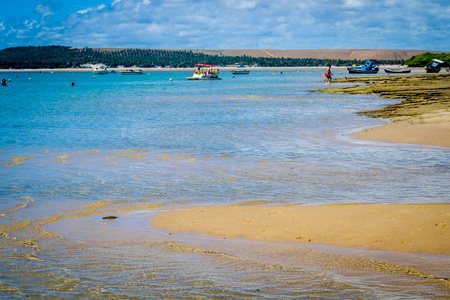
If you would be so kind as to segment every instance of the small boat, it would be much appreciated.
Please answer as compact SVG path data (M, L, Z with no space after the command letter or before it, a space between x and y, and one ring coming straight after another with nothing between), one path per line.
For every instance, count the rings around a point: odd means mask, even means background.
M351 67L347 67L348 72L351 74L353 73L358 74L373 74L378 73L379 69L375 62L369 60L363 65L358 66L354 65Z
M231 71L233 75L247 75L251 72L248 70L233 70Z
M119 72L123 75L143 75L143 71L141 70L135 71L131 69L123 71L121 71Z
M411 71L411 69L405 69L401 68L399 69L384 69L385 73L410 73Z
M98 75L106 75L108 74L108 70L107 70L106 66L102 65L94 65L93 68L93 74Z
M441 69L440 64L444 63L445 62L437 59L432 59L433 63L430 65L425 66L425 69L426 73L439 73Z
M195 64L196 68L192 77L187 77L187 80L221 80L221 78L219 78L219 71L216 66L214 66L211 64Z

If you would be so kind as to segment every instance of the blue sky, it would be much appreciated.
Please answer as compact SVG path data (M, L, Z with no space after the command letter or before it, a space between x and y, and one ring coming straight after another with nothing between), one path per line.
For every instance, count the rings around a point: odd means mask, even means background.
M2 8L0 15L0 49L17 46L40 45L63 45L79 47L122 47L166 49L379 49L437 50L450 51L450 0L225 0L21 0L0 0Z

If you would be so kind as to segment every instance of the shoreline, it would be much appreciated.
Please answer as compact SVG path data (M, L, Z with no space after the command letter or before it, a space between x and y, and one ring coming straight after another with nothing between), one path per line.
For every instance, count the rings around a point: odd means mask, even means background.
M274 71L281 70L285 71L294 70L326 70L327 66L312 66L308 67L304 66L292 67L246 67L239 68L230 66L224 67L217 67L221 70L236 70L247 69L251 71ZM91 72L93 71L92 68L70 68L52 69L46 68L44 69L0 69L0 73L28 72ZM130 69L137 70L139 69L145 72L158 72L181 71L188 71L190 72L196 68L147 68L131 67L129 68L108 68L109 71L115 70L114 71L118 72ZM347 67L343 66L333 66L333 69L341 70L347 72ZM411 68L413 72L419 73L423 73L425 72L423 68ZM381 73L384 75L388 75Z
M403 101L372 111L365 111L358 114L376 118L390 119L391 123L350 134L356 139L381 141L385 142L418 144L431 146L450 147L450 74L446 73L440 74L425 74L392 76L350 77L340 78L334 81L338 83L363 83L367 85L356 85L348 87L335 87L314 91L319 92L343 94L374 94L384 98L401 99Z
M47 69L0 69L0 73L25 72L91 72L94 70L91 68L71 68L51 69L45 68ZM283 70L315 69L326 69L326 66L318 67L244 67L240 68L228 66L224 67L217 67L221 70L241 70L245 69L257 71ZM130 69L137 70L141 70L145 72L153 71L154 72L184 71L192 71L196 68L147 68L132 67L128 68L108 68L109 72L113 70L117 72L124 71ZM341 69L346 70L346 67L334 67L337 69Z
M349 134L354 138L362 140L376 140L391 143L400 143L415 144L427 146L450 147L450 112L446 111L435 111L437 112L430 113L415 117L392 118L391 123L384 125L367 129L363 131L356 132Z
M151 227L159 229L163 229L174 232L191 232L223 239L230 238L244 238L248 240L281 243L291 243L318 244L351 248L360 247L368 249L408 253L419 253L450 256L450 204L335 204L314 206L288 205L271 206L251 205L245 204L201 207L192 207L162 212L152 218Z

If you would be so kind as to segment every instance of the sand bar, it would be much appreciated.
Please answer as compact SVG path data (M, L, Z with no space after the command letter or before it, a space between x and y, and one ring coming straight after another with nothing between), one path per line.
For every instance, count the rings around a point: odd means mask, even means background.
M392 76L347 77L336 80L336 82L347 83L365 83L366 85L358 85L347 87L337 87L321 90L328 93L361 94L375 94L385 98L403 99L399 102L377 110L360 112L360 114L372 117L390 119L392 123L353 134L353 136L360 139L377 140L400 143L410 143L435 146L450 147L450 74L445 72L440 74L431 74Z
M237 205L202 207L195 207L161 213L153 218L152 226L156 228L164 228L171 232L193 232L205 235L226 238L243 238L256 241L292 243L309 243L329 245L341 247L362 247L371 249L401 252L450 255L450 204L400 204L382 205L360 204L341 204L337 205L304 206L298 205L269 206L255 205L242 206Z
M446 147L450 147L450 112L446 111L438 111L414 117L401 117L392 119L393 122L383 126L372 128L352 134L352 136L359 139L372 140L379 140L387 142L400 143L406 143Z

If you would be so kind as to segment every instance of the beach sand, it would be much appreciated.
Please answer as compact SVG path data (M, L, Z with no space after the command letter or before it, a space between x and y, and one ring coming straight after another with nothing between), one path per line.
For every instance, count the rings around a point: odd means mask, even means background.
M446 111L434 111L436 112L429 113L415 117L404 117L392 118L393 122L386 125L369 129L359 132L353 133L352 136L358 139L371 140L377 140L396 143L406 143L446 147L450 147L450 112Z
M450 255L450 204L399 204L381 205L359 204L338 204L334 205L307 206L295 205L272 206L254 205L237 205L202 207L196 207L164 212L153 217L152 226L156 228L163 228L171 232L194 232L204 235L225 238L243 238L256 241L287 243L306 243L329 245L341 247L360 247L378 250L401 252Z
M410 143L435 146L450 147L450 74L446 73L429 74L394 76L347 77L337 79L332 82L347 83L354 83L358 85L346 87L334 87L316 91L321 92L351 94L375 94L385 98L401 99L399 102L376 110L360 112L359 114L377 118L389 119L393 122L384 126L368 129L361 132L354 133L353 137L360 139L373 140L400 143ZM360 85L361 81L364 85Z

